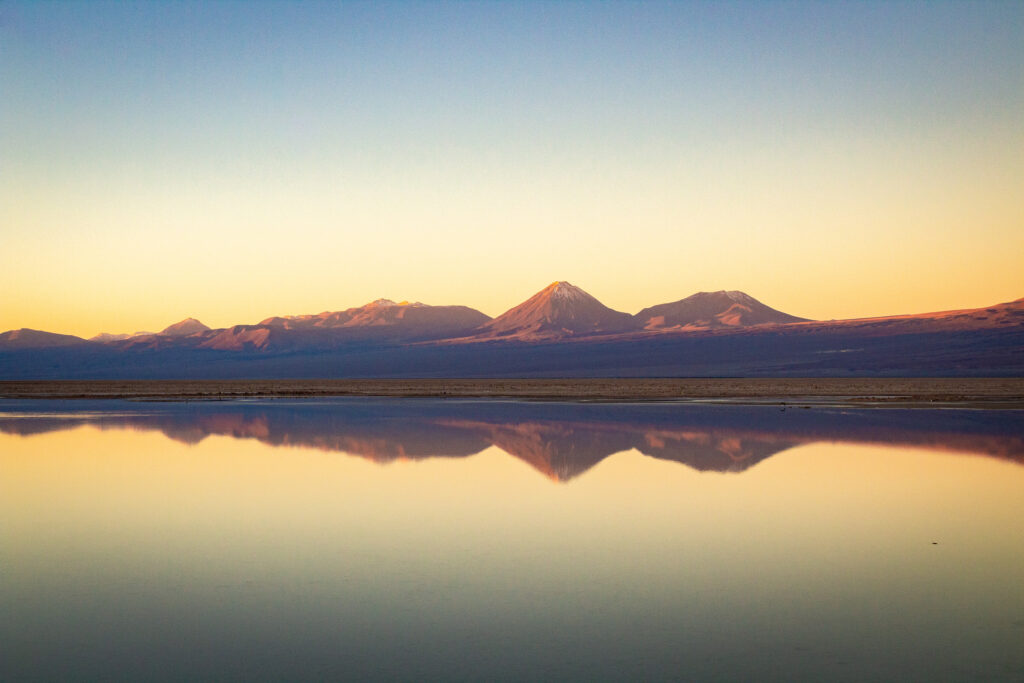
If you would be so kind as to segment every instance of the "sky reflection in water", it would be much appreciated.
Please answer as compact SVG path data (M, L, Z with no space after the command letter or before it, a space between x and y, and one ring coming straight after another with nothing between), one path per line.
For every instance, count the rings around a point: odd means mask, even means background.
M0 678L273 678L722 679L1020 679L1024 672L1024 603L1019 567L1024 566L1024 444L1019 413L994 411L806 410L763 407L430 401L333 400L183 404L3 402L0 406L0 564L4 569L0 593Z

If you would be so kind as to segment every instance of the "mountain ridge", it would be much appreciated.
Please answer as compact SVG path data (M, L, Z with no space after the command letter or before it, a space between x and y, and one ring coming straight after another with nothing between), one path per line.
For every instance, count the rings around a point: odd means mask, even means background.
M26 328L20 328L0 333L0 348L18 349L27 348L49 348L73 345L87 342L80 337Z
M582 336L588 334L624 334L649 331L666 332L697 332L731 328L737 330L758 325L799 324L856 325L875 322L890 323L917 320L981 319L983 313L1004 318L1000 323L1009 324L1004 312L1024 303L1024 297L983 307L846 319L814 320L791 315L777 310L738 290L720 290L716 292L699 292L677 301L647 307L632 316L609 308L583 290L564 281L556 281L530 298L493 319L476 309L460 305L431 306L417 302L396 302L386 299L379 299L359 307L313 314L269 317L255 324L238 324L225 328L210 328L191 316L169 326L160 332L136 332L129 334L102 333L88 339L76 336L26 328L0 333L0 348L27 348L37 341L41 347L90 342L94 343L145 346L162 337L187 337L206 334L211 336L231 331L277 328L288 330L310 327L325 329L370 327L390 323L400 327L420 311L451 311L462 318L458 327L461 334L453 334L448 338L461 341L507 338L539 341ZM547 327L539 331L516 329L515 325L499 325L540 297L555 302L589 302L600 307L597 311L614 316L614 324L602 326L591 321L576 322L577 329L558 328L557 320L541 320ZM670 310L684 304L703 303L714 297L727 297L730 305L713 310L702 318L695 315L680 321L680 313ZM767 319L746 315L752 307L755 313L765 312L774 317ZM747 308L731 319L735 305ZM624 320L631 317L636 324L630 325ZM442 339L446 337L435 334L431 338Z
M823 376L918 375L982 376L1024 374L1024 298L981 308L843 320L809 321L772 309L739 290L699 293L675 302L649 307L632 316L609 308L578 287L558 280L495 319L465 306L436 306L379 299L359 307L307 316L280 316L253 324L211 329L191 318L168 327L173 332L99 340L25 329L0 333L0 379L214 377L493 377Z

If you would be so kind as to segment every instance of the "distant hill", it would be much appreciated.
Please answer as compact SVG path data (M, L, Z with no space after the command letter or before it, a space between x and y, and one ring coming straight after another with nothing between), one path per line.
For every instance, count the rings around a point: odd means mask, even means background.
M89 339L89 341L100 342L105 342L120 341L134 337L154 335L156 333L145 331L138 331L132 334L124 333L115 334L109 333L101 333Z
M871 331L872 334L884 334L898 331L902 333L943 330L948 331L966 331L989 329L1007 329L1024 324L1024 297L1013 301L976 309L965 309L870 318L824 321L819 321L819 325L838 329Z
M209 331L210 328L194 318L189 317L177 323L170 325L159 333L161 335L179 337L189 336L197 333Z
M426 334L432 336L455 336L472 330L489 321L490 317L477 310L464 306L432 306L416 302L412 303L406 302L396 303L386 299L380 299L364 306L346 311L350 317L342 326L346 328L388 326L405 330L421 335Z
M288 329L298 329L379 326L383 325L400 327L405 329L449 333L453 334L474 329L491 318L477 310L464 306L433 306L415 302L395 302L388 299L378 299L363 306L350 308L343 311L325 312L316 315L276 316L261 321L258 325Z
M385 299L379 299L360 307L312 315L274 316L254 325L239 325L213 330L192 317L170 326L158 334L110 335L94 339L122 350L205 349L228 351L289 352L306 352L336 349L355 342L398 341L412 342L432 339L464 337L491 319L480 311L464 306L432 306L420 303L396 302Z
M723 291L714 292L700 292L678 301L645 308L633 317L644 329L708 329L722 327L742 327L766 324L783 324L808 321L806 319L787 314L767 306L756 299L740 291Z
M482 338L512 338L532 340L622 332L635 329L636 325L632 316L609 308L581 289L567 282L559 281L553 283L522 303L482 326L475 336Z
M26 328L8 331L0 334L0 350L30 349L64 347L87 343L85 339L75 336L53 333Z
M461 337L473 332L490 318L481 312L465 306L433 306L420 303L396 302L386 299L379 299L362 306L340 311L310 315L268 318L257 325L238 325L219 331L202 342L201 348L225 350L269 350L334 349L351 343L372 341L405 342Z

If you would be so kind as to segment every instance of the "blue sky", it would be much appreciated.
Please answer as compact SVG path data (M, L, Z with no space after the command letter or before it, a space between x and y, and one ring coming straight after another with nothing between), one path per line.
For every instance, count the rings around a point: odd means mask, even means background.
M30 3L0 3L0 228L6 248L0 259L0 292L24 302L0 314L2 329L63 320L67 331L146 327L191 313L214 325L356 305L380 296L473 305L494 316L554 279L569 279L623 311L680 298L700 289L743 289L781 309L813 317L844 317L978 305L1024 295L1017 254L1024 253L1024 209L1024 3ZM123 283L144 281L128 297Z

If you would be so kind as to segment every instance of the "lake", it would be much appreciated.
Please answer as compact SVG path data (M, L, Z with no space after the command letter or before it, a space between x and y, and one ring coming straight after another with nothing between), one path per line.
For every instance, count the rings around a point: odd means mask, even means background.
M0 400L0 680L221 679L486 680L1024 680L1024 413L1010 410L855 409L843 406L578 403L416 399L280 399L204 402Z

